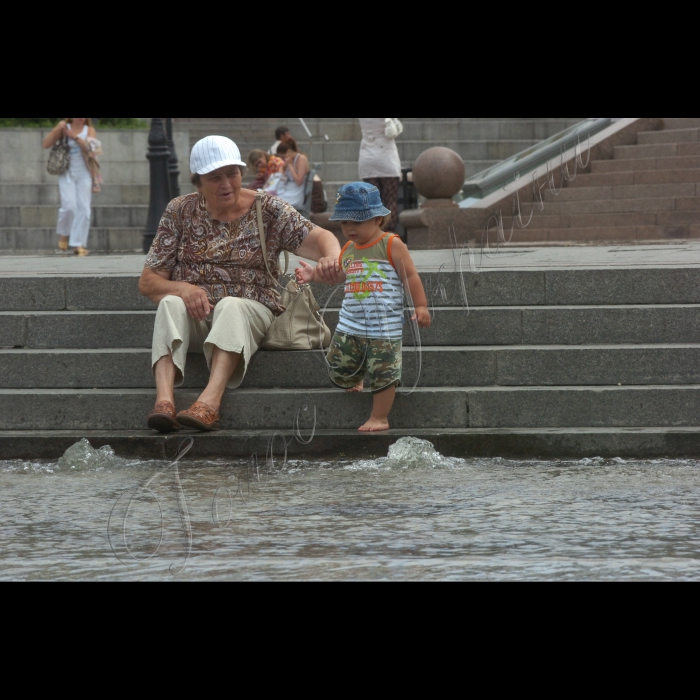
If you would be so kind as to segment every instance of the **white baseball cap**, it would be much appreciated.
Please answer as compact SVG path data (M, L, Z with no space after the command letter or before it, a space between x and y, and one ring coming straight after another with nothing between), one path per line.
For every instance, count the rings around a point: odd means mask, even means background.
M201 175L206 175L220 168L234 165L245 167L246 164L242 161L239 148L231 139L220 136L209 136L196 143L191 154L191 173Z

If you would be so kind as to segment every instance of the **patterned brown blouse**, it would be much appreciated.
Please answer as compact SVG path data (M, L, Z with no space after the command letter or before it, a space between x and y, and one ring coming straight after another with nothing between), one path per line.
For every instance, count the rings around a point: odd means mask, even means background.
M195 193L175 199L167 206L146 262L146 267L154 270L171 271L171 281L184 281L203 288L213 304L229 296L254 300L266 306L277 316L284 312L278 288L270 278L264 264L258 230L256 205L235 222L217 222L208 213L199 194ZM264 193L262 203L270 269L274 275L280 275L279 258L283 250L296 254L306 236L316 227L287 203Z

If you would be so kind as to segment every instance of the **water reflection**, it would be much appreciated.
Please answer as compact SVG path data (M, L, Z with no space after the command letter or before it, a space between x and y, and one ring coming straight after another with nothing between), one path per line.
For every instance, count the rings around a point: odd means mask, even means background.
M700 576L700 462L597 460L573 462L522 462L470 459L409 468L397 460L290 462L257 481L248 461L181 462L179 475L191 522L192 553L183 572L178 576L188 544L173 473L168 469L132 502L125 538L136 561L123 557L128 566L119 562L110 548L107 523L117 500L169 465L163 463L120 460L107 466L81 471L60 469L56 463L0 462L0 579L5 580L521 580L697 580Z

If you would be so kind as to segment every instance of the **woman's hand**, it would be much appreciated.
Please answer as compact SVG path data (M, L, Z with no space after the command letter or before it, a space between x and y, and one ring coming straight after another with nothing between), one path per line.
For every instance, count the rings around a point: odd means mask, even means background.
M322 257L319 261L316 269L321 280L327 284L336 285L342 281L340 275L340 267L338 258L328 257Z
M309 284L313 282L315 278L315 268L304 261L300 261L300 267L295 270L297 284L302 285Z
M411 320L417 321L420 328L427 328L431 326L431 318L430 313L428 307L416 307L415 312Z
M205 291L197 286L186 283L180 294L187 308L188 313L193 319L200 320L205 320L214 309L209 300Z

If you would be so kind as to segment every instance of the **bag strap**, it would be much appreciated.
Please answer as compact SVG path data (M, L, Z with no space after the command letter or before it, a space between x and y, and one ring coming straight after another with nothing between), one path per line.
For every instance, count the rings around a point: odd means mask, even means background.
M286 290L272 274L269 264L267 252L267 247L262 208L262 193L258 192L256 195L256 204L258 227L258 231L265 265L269 275L276 284L281 288ZM286 276L288 272L290 259L289 254L285 249L285 266L284 275Z

